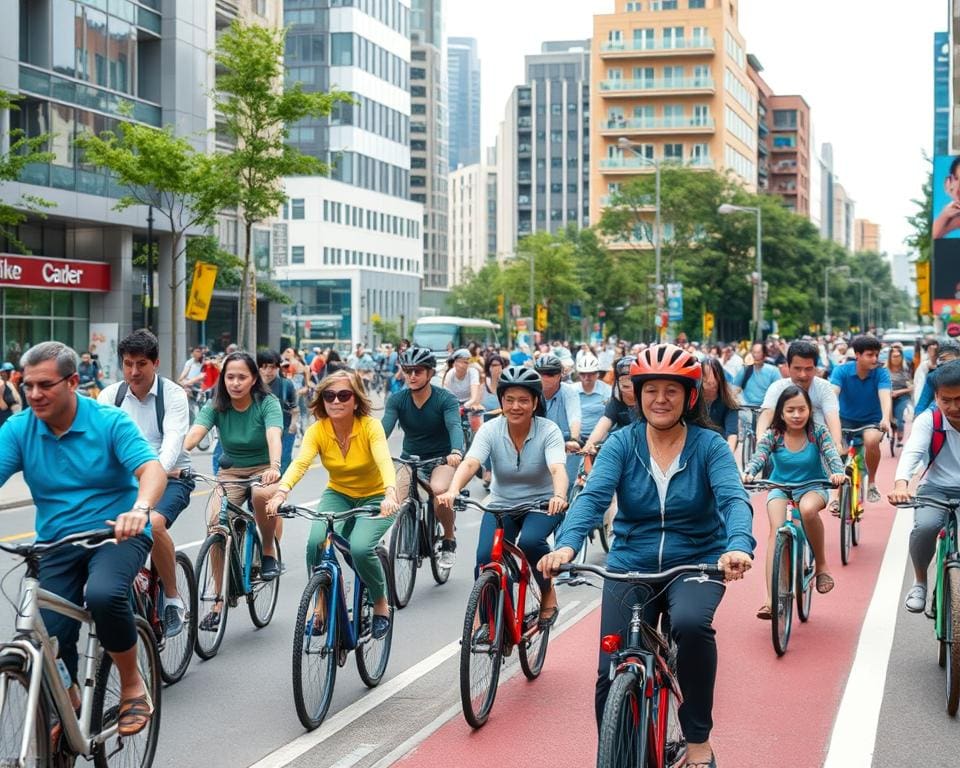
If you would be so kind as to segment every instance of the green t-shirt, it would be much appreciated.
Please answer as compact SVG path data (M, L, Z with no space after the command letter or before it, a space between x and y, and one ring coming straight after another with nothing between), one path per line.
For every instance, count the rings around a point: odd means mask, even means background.
M212 401L206 403L197 417L196 423L209 429L216 425L225 454L232 458L234 467L243 468L269 464L269 452L266 437L266 429L272 427L283 429L283 416L279 400L272 393L259 401L255 399L245 411L239 412L230 407L227 411L221 412L214 409Z

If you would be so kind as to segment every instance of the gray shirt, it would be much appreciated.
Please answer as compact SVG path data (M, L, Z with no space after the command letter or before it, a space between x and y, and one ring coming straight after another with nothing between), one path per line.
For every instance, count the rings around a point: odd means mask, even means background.
M560 430L550 419L534 417L529 433L519 454L508 434L508 421L501 416L484 423L476 434L467 456L483 463L490 458L492 474L489 503L502 506L548 499L555 492L549 467L556 464L565 465L564 439Z
M839 413L839 405L837 396L833 387L828 380L815 376L811 381L808 391L811 400L814 423L826 427L825 416ZM763 409L774 410L780 396L785 389L793 384L792 380L787 377L771 385L766 391L762 405Z

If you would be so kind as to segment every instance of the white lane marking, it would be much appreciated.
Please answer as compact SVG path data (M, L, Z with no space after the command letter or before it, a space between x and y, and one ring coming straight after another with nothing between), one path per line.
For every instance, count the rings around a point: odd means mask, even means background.
M305 753L317 746L430 672L450 658L459 653L461 638L457 638L432 654L371 691L362 698L346 707L327 719L316 731L306 733L274 751L249 767L251 768L283 768ZM580 601L572 601L567 608L571 611ZM558 629L557 634L566 626L575 622L572 620Z
M330 766L330 768L351 768L376 749L380 745L372 744L362 743L338 761Z
M900 603L900 593L903 576L904 563L907 559L913 515L912 510L904 509L897 512L877 579L875 589L863 623L855 656L833 728L824 768L871 768L888 666Z

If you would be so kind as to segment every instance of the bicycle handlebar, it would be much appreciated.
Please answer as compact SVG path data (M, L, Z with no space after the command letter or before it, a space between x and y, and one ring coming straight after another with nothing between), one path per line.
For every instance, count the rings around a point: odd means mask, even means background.
M300 505L283 505L277 511L276 516L290 519L296 517L300 517L314 521L323 520L334 522L346 520L364 513L370 513L370 516L380 515L380 507L375 505L367 505L335 513L322 512Z
M749 491L753 491L760 492L766 490L776 489L781 490L787 493L804 488L810 489L815 488L821 488L825 490L833 489L837 487L831 482L827 480L816 480L799 483L780 483L768 480L759 480L751 483L744 483L744 488Z
M397 457L393 457L393 461L418 469L431 469L446 464L446 456L425 460L421 460L419 456L412 455L407 458Z
M868 430L878 430L882 431L880 424L870 424L860 427L847 429L842 427L841 431L843 435L858 435L863 433Z
M741 404L738 408L749 411L755 414L761 413L764 409L762 405Z
M492 514L498 517L513 516L517 516L531 512L546 512L549 507L549 502L545 501L533 502L529 502L511 507L489 507L467 497L459 496L454 500L454 509L460 511L464 510L468 507L472 507L482 512Z
M960 508L960 498L942 499L920 495L918 495L905 502L900 502L893 505L900 508L913 507L927 505L934 506L949 512L953 512Z
M233 480L219 479L217 476L207 475L197 472L191 468L181 470L180 477L186 479L199 479L212 484L221 485L246 485L250 486L262 484L262 476L258 475L250 478Z
M670 579L686 573L698 573L704 576L723 576L723 570L715 564L679 565L660 573L618 572L609 571L602 567L586 563L579 564L573 563L568 563L559 566L559 572L575 573L580 572L587 572L601 577L608 580L632 583L653 583Z
M35 542L10 546L0 543L0 549L12 554L22 557L42 554L66 545L81 545L91 547L96 546L114 538L114 529L98 529L68 535L58 540L50 542Z

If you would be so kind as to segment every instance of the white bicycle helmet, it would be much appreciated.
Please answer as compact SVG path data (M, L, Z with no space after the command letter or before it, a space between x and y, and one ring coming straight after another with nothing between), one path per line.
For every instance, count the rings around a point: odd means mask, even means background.
M598 358L592 355L584 355L576 366L576 371L578 374L587 373L599 373L599 362Z

